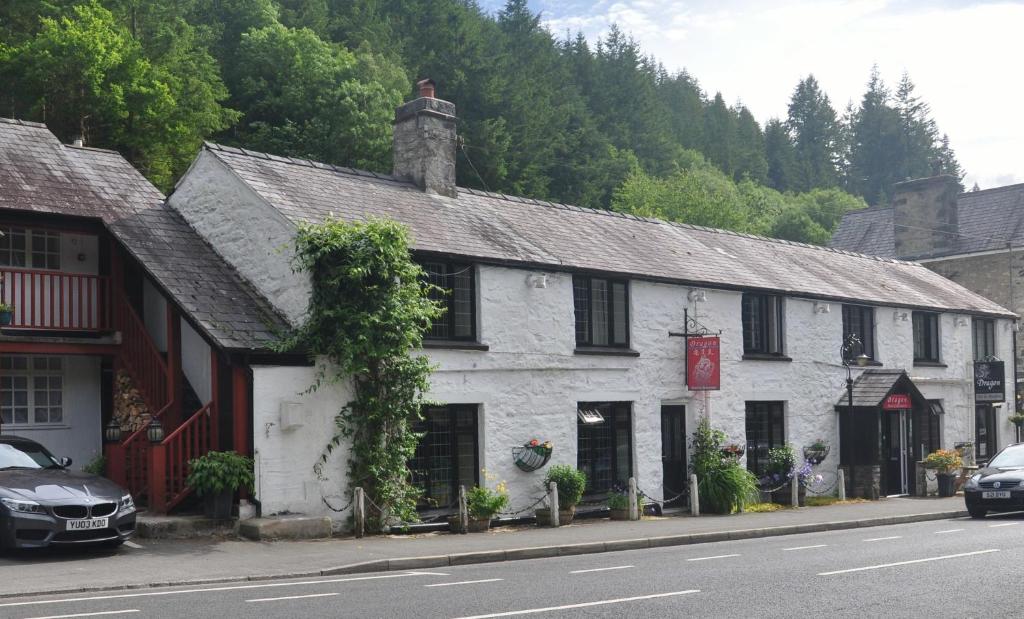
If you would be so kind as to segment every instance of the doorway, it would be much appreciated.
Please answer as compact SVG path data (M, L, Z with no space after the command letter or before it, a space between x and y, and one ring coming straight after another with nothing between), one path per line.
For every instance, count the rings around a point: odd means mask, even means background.
M890 496L897 495L905 495L910 493L909 456L909 447L912 443L910 416L906 409L884 411L882 428L883 432L882 440L885 460L885 494Z
M980 466L991 458L997 450L995 408L990 404L977 404L976 409L976 463Z
M665 506L675 506L684 505L686 499L683 495L687 488L687 474L688 466L686 450L686 439L685 406L679 405L666 405L661 408L662 453L663 473L663 498L669 498L678 497L670 502L666 502Z

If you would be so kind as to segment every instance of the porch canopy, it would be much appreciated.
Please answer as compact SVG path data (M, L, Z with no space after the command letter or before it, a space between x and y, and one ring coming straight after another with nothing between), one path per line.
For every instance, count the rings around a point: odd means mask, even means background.
M912 409L929 408L929 403L904 370L888 369L867 369L853 381L853 411L876 412L881 408L888 397L893 394L904 394L909 396ZM851 410L848 393L844 388L835 405L835 410L841 412Z

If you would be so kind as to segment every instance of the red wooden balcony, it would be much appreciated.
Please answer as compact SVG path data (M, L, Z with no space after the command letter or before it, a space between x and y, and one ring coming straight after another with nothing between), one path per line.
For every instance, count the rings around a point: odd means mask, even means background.
M12 323L3 328L48 331L109 331L114 329L111 301L111 282L109 276L102 276L55 271L0 267L0 300L13 307Z

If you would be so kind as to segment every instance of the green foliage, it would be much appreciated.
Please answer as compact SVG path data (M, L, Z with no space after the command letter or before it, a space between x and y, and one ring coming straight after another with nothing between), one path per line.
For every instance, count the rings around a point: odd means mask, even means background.
M730 513L757 500L759 488L755 476L740 465L735 458L723 456L722 449L726 442L726 436L723 431L712 428L707 417L702 416L690 441L690 466L698 481L698 492L701 511L713 513Z
M585 473L573 466L562 464L549 467L543 481L543 485L546 489L551 482L555 482L558 488L559 508L563 509L577 505L582 498L587 482L587 477Z
M9 304L1 302L0 303L0 312L5 312L3 313L11 312L13 311L13 307Z
M467 509L470 517L476 519L490 519L508 505L509 499L506 487L504 482L500 482L493 491L485 486L476 486L467 491L466 495Z
M629 508L629 499L626 494L619 492L613 492L608 494L607 503L608 508L614 510L624 510Z
M330 453L346 438L351 445L348 472L349 485L363 487L370 500L382 509L370 521L378 527L396 521L415 520L418 490L411 484L407 463L414 455L419 438L412 425L419 420L431 367L426 357L414 356L409 351L421 347L423 334L442 310L429 299L423 271L410 257L407 229L394 221L380 220L352 223L331 219L322 223L300 227L295 242L295 269L310 275L313 286L307 320L294 334L279 345L282 350L300 349L319 359L313 391L326 383L340 382L351 386L354 396L335 416L336 431L330 438L315 469L322 476Z
M252 491L254 482L253 463L252 459L232 451L222 452L212 451L200 457L189 461L189 472L185 482L201 496L218 494L224 491L235 491L242 488Z
M768 453L768 462L767 473L772 474L776 474L784 477L790 475L796 467L796 455L793 447L789 443L782 446L770 449Z
M83 472L90 474L102 476L105 474L106 468L106 459L103 454L98 454L83 467Z

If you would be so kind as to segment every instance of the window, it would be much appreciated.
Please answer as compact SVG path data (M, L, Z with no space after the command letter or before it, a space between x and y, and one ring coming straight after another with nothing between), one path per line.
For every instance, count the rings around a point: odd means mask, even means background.
M915 362L939 362L938 314L925 312L913 312L913 354Z
M59 357L33 356L0 356L0 424L15 424L42 425L63 423L63 359Z
M747 469L754 473L759 478L768 473L768 453L770 449L783 446L785 442L784 431L784 402L763 402L747 401L746 406L746 415Z
M742 299L742 314L744 354L783 356L784 352L784 337L783 302L782 297L772 295L745 293Z
M412 475L413 484L421 490L420 509L456 507L458 499L458 487L463 484L468 489L478 483L477 406L461 404L424 408L423 419L416 426L415 430L424 434L409 465Z
M928 400L928 408L916 407L913 411L913 419L911 437L911 445L915 461L921 461L931 452L941 448L940 431L940 423L944 410L941 400Z
M586 494L606 493L617 487L625 487L632 474L632 443L631 404L627 402L579 402L578 411L597 411L603 419L596 423L585 423L582 415L577 415L578 445L578 468L587 474Z
M974 318L972 323L973 329L973 354L976 361L995 356L995 321L991 319Z
M428 282L438 288L430 292L430 298L441 303L445 310L442 316L436 319L426 337L430 339L472 341L476 339L475 296L475 276L473 264L438 262L425 262L421 265L427 275Z
M59 270L61 253L59 233L40 230L29 230L18 228L7 227L0 229L0 266Z
M626 281L578 276L573 276L576 342L577 346L596 346L629 347L628 286Z
M977 404L976 409L976 436L975 447L976 457L980 466L987 462L998 450L995 408L988 404Z
M847 356L847 361L853 360L862 353L871 359L875 359L874 342L874 308L864 306L842 305L843 333L843 345L851 335L856 336L861 342L860 346L844 352Z

